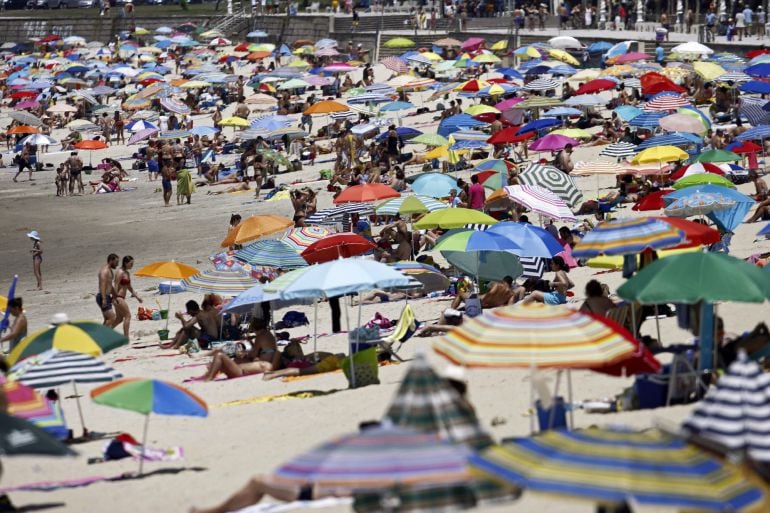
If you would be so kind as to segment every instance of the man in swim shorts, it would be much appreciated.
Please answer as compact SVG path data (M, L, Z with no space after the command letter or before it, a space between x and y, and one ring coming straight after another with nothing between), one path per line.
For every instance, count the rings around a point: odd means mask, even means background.
M114 292L114 274L119 262L119 256L113 253L107 256L107 263L101 267L98 273L98 291L96 297L96 301L103 315L103 324L111 327L115 326L116 315L113 309L112 299Z

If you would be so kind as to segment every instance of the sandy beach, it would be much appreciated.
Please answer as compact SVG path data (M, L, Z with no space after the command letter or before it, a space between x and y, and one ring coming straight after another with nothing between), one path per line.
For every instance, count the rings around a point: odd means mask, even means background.
M208 419L152 416L148 444L154 447L182 446L183 461L145 464L150 476L45 492L9 492L16 506L55 512L185 512L192 506L207 506L221 501L251 476L268 473L287 459L335 435L355 431L360 422L381 418L409 365L405 363L380 367L380 385L351 390L340 372L287 382L262 380L259 376L205 383L184 381L203 374L206 360L152 347L134 348L156 343L163 321L137 321L137 301L129 300L133 315L130 344L103 357L125 376L158 378L186 386L210 404ZM0 293L5 294L14 274L20 275L16 294L23 297L32 332L47 326L52 315L64 311L72 320L102 320L95 299L98 271L109 253L134 256L137 268L154 261L174 259L204 270L212 268L208 256L217 251L233 212L245 216L267 213L293 216L291 202L255 200L252 192L207 196L208 187L202 187L192 196L192 204L164 208L158 182L149 182L146 172L129 171L131 192L57 198L52 167L36 173L31 184L25 172L17 183L11 182L15 168L0 169L0 226L5 237L0 249ZM506 438L530 434L529 370L472 370L468 372L470 398L484 427L498 440ZM101 456L104 439L76 445L78 458L4 458L0 489L36 482L114 476L136 469L135 460L88 464L87 459ZM635 428L678 424L690 411L689 406L601 415L575 411L575 427L620 424ZM88 397L89 386L81 386L83 413L88 429L101 433L127 432L140 438L143 424L142 415L96 405ZM592 504L525 494L520 501L478 509L499 512L588 513L594 511ZM633 381L579 370L572 373L575 400L610 398L632 385ZM718 306L728 333L739 334L767 318L767 305L730 304ZM732 240L732 254L741 258L770 250L770 242L754 237L761 224L742 224ZM621 273L581 267L569 273L575 284L575 307L582 301L585 283L594 277L607 284L613 292L623 281ZM43 247L43 291L35 291L29 242L26 232L39 230ZM439 370L448 364L431 350L432 338L411 338L398 353L407 360L421 350ZM332 167L324 154L315 165L276 177L277 184L319 179L319 170ZM150 308L166 304L167 297L156 295L158 280L134 277L134 286ZM412 301L418 320L435 321L448 302L442 298ZM663 342L687 341L691 335L677 328L675 318L665 318L659 323ZM396 320L404 302L363 306L364 322L378 312ZM69 387L61 389L67 422L76 432L80 429L76 405ZM346 335L323 336L318 339L319 349L340 353L347 349ZM93 153L94 164L103 157L128 157L138 146L114 145ZM404 125L435 132L434 113L404 118ZM200 294L182 293L171 296L171 312L180 311L188 299L200 300ZM319 334L331 332L329 306L323 302L319 309ZM573 161L595 160L602 147L576 148ZM308 184L319 191L319 209L332 205L324 180ZM264 401L266 397L304 391L320 392L316 397ZM581 190L589 197L595 196L596 177L578 178ZM426 92L412 95L415 105L434 107ZM60 152L42 155L42 162L57 164L67 156ZM312 325L289 330L293 336L312 334ZM639 215L628 206L618 209L616 217ZM391 73L377 65L376 80L386 80ZM655 337L655 322L647 321L642 331ZM194 117L195 125L211 125L210 116ZM602 189L613 184L615 179L603 177L598 183ZM8 109L0 110L0 126L6 127ZM752 184L738 186L743 193L754 193ZM350 511L349 506L336 506L322 511ZM312 319L312 307L295 307ZM51 134L57 139L66 135L62 129ZM355 311L350 309L350 324L355 323ZM231 138L234 129L226 127L225 134ZM172 334L179 322L171 320ZM413 165L406 174L419 172ZM120 161L130 169L131 160ZM88 152L80 152L87 163ZM469 171L457 175L467 179ZM549 375L553 387L556 374ZM315 129L324 123L316 119Z

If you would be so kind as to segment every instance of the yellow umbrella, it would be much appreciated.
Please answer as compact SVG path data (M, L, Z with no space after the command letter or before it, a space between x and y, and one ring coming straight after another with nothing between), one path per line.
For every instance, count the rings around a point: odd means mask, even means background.
M264 43L258 44L249 45L248 50L249 52L262 51L273 52L276 47L274 44L268 43Z
M520 47L514 51L514 55L521 58L541 58L542 56L541 52L536 48L532 46L528 46L524 47Z
M440 146L435 148L431 150L425 154L425 158L430 160L434 159L445 158L448 154L448 146Z
M474 116L487 113L491 113L496 114L501 112L500 110L494 107L482 104L474 105L467 108L462 112Z
M4 312L7 308L7 297L3 296L0 296L0 313Z
M574 66L580 65L579 61L573 56L567 52L563 50L559 49L549 49L548 53L550 57Z
M422 52L420 55L427 58L432 61L436 62L440 62L444 59L439 55L433 52Z
M133 33L135 34L133 35L149 35L150 32L146 29L142 27L136 27Z
M305 68L310 67L310 65L307 61L303 60L299 59L301 60L296 60L288 64L288 67L297 68Z
M507 49L508 47L508 40L499 40L489 48L493 51L503 51Z
M398 37L388 40L382 45L387 48L406 48L415 46L415 42L410 39L403 37Z
M630 75L634 74L636 70L632 66L623 64L625 65L615 65L602 71L598 76L621 76Z
M663 145L646 149L637 154L631 161L632 164L644 164L670 162L688 159L689 155L678 147L667 145Z
M623 265L624 256L598 256L587 261L587 266L592 268L615 269L621 269ZM695 252L702 250L702 246L696 246L692 247L658 251L658 257L663 258L679 254ZM638 254L636 258L640 258Z
M501 59L495 55L491 53L484 53L477 56L472 59L474 62L481 63L494 63L501 62Z
M575 74L569 77L567 80L573 82L584 82L596 79L600 75L599 70L593 69L585 69L579 71Z
M693 63L693 67L698 74L706 81L712 81L721 75L725 74L726 70L721 66L717 63L709 62L698 61L698 62Z
M224 34L220 31L216 29L212 29L204 32L200 34L200 37L205 38L209 38L211 39L219 37L224 37Z
M219 124L223 126L241 127L244 128L250 126L250 123L245 119L236 116L232 116L221 120Z
M579 139L590 139L594 136L585 130L577 128L563 128L552 131L551 133L561 135L572 138Z

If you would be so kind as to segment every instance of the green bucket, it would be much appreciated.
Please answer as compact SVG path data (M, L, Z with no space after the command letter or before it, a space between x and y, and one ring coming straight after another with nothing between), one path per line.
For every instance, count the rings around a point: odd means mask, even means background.
M161 310L160 311L160 318L163 319L168 319L168 310L163 309Z
M158 334L159 338L161 341L165 341L168 340L169 332L169 330L158 330Z

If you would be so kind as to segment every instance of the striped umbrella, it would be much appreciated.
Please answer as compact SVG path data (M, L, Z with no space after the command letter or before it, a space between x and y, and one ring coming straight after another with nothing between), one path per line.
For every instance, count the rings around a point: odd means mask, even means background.
M752 120L752 124L756 125L736 137L736 139L743 141L750 140L757 140L766 138L770 138L770 124L763 124L765 125L756 124Z
M449 205L428 196L412 195L390 199L374 209L378 214L389 215L407 215L431 212L449 207Z
M581 161L576 163L572 175L616 175L623 172L623 167L616 162L598 161Z
M147 139L148 139L158 133L160 131L156 128L149 128L138 131L132 134L128 141L128 145L136 144Z
M456 364L471 367L495 367L586 368L598 367L622 360L635 352L635 346L626 334L618 333L607 325L589 316L566 307L534 303L508 306L485 311L482 315L467 320L434 343L434 350Z
M666 116L666 112L645 112L629 121L629 126L637 127L640 128L653 129L659 126L660 119Z
M98 323L86 321L74 321L58 324L53 327L39 331L28 336L19 343L11 352L6 359L10 366L21 360L36 355L53 348L62 351L71 351L94 356L99 356L128 343L128 339L110 328Z
M653 218L641 218L611 220L601 223L583 237L575 246L572 253L575 258L590 258L602 255L610 256L615 255L628 255L637 254L647 249L659 250L676 246L683 242L686 237L684 232L663 221Z
M343 221L346 215L354 214L363 214L367 215L374 212L373 205L362 203L345 203L336 207L320 210L305 219L307 224L335 224Z
M372 93L365 93L349 98L346 100L349 105L363 105L371 103L386 103L392 101L390 97L382 94Z
M161 98L160 103L162 107L171 112L184 115L191 113L191 108L181 101L171 98Z
M726 373L698 404L683 425L685 430L716 442L731 452L745 453L754 460L765 462L770 461L770 374L763 372L757 363L746 358L745 353L741 353L738 359L730 365Z
M266 239L254 242L235 252L235 258L250 265L263 266L268 266L289 269L306 266L307 262L302 258L292 246L279 240Z
M674 111L681 107L690 106L690 102L684 97L679 95L671 95L667 94L665 95L661 95L654 98L642 106L645 111L652 112L663 112Z
M575 221L576 219L574 215L566 203L554 193L544 187L528 185L514 185L504 187L505 192L511 200L541 215L558 220L567 221Z
M751 81L752 79L748 74L738 71L732 71L723 74L715 78L714 82L723 83L731 82L736 83L743 83Z
M193 136L189 130L172 130L168 131L161 132L158 136L158 140L185 139Z
M517 109L523 109L544 108L558 106L564 104L561 100L557 98L545 97L537 96L533 96L513 106L512 108Z
M555 89L561 85L559 81L551 78L547 78L543 77L532 81L524 85L523 88L530 91L543 91Z
M664 211L667 216L678 217L685 217L706 215L715 211L727 209L732 207L737 203L733 200L728 198L721 194L696 192L692 194L676 200L664 208Z
M332 231L322 227L314 226L307 226L309 227L293 228L291 229L278 239L292 247L298 254L316 241L323 239L333 233Z
M570 207L574 209L579 207L583 201L583 196L572 180L569 175L552 166L535 163L530 163L526 168L520 171L518 176L519 182L525 185L539 186L548 189L559 197Z
M503 446L495 446L471 457L468 462L482 473L511 484L533 491L592 500L602 503L621 504L630 501L645 506L661 506L670 509L694 511L735 512L747 511L764 499L764 494L736 469L712 458L702 450L679 439L656 430L637 432L614 429L591 428L577 431L550 430L536 437L517 439Z
M639 151L636 145L626 142L618 142L607 145L599 154L601 156L613 157L618 159L632 157Z
M741 114L745 115L754 128L748 130L742 134L738 136L739 140L757 139L767 137L766 133L766 129L770 128L761 126L770 124L770 113L763 108L768 102L766 99L751 97L741 97L739 110ZM758 134L762 134L760 137L746 136L746 133L750 132L754 129Z
M359 114L355 112L348 110L347 111L335 112L331 113L330 116L332 119L337 120L356 119Z
M218 270L208 270L184 279L182 283L185 289L202 293L216 293L225 296L235 296L257 284L259 281L246 272L235 270L222 271Z
M636 150L639 151L649 148L659 146L688 146L694 144L694 141L684 136L677 134L663 134L661 135L657 135L643 141L637 146ZM697 123L697 120L688 116L683 116ZM668 116L661 120L661 124L666 119L672 116ZM702 125L701 123L701 130L705 130Z
M522 267L523 271L521 276L527 278L531 277L536 278L542 278L546 271L546 263L550 260L546 258L542 257L519 256L519 260Z
M302 486L310 482L321 488L351 491L383 490L406 485L433 485L466 482L469 478L465 463L469 450L461 446L441 442L436 435L420 434L404 428L391 426L371 428L361 432L337 438L291 460L280 467L273 474L273 481L280 486Z
M87 354L52 349L18 363L12 368L10 374L11 378L27 386L40 389L53 388L69 383L101 383L108 382L121 378L121 374L103 362Z

